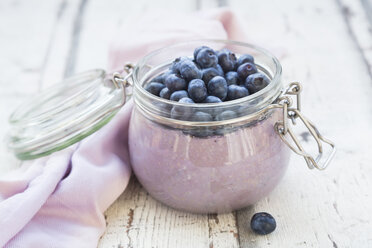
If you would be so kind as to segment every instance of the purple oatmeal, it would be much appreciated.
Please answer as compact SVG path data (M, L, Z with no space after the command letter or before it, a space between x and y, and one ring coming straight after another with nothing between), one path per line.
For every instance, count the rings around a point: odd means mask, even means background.
M281 117L281 111L276 110L267 118L251 126L241 128L223 135L216 135L203 138L187 135L181 130L167 128L147 119L138 107L136 107L131 118L129 137L130 154L137 154L131 157L133 169L139 181L154 198L174 208L197 213L225 212L241 208L253 204L267 195L273 190L285 173L288 164L289 150L283 143L280 138L275 132L274 125Z

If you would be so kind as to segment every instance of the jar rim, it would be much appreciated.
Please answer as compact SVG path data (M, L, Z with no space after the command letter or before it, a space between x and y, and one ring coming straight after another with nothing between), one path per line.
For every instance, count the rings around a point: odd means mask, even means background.
M176 106L199 108L212 108L210 107L223 108L232 107L249 101L253 101L260 98L263 95L275 88L280 84L280 80L282 72L282 67L278 59L271 53L267 50L261 47L248 43L238 41L217 39L198 39L178 43L165 47L155 50L142 57L136 65L133 71L134 86L140 93L144 95L150 100L158 101L159 102ZM259 52L272 59L275 65L275 71L273 76L270 82L266 87L259 91L255 93L239 99L217 103L181 103L173 101L156 96L145 90L145 88L141 86L142 80L140 80L139 71L141 67L146 65L147 61L153 57L167 50L168 49L175 48L187 45L191 43L195 43L199 44L203 42L208 43L218 43L228 45L233 45L245 47L250 48Z

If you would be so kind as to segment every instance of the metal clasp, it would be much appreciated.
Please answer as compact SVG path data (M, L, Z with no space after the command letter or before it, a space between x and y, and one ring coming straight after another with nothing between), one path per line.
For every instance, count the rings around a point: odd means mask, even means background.
M132 77L134 65L130 63L128 63L124 65L124 67L123 71L119 72L114 72L112 75L112 79L111 79L113 83L117 89L122 88L124 96L123 95L123 100L120 106L118 106L119 108L123 106L126 103L127 97L131 95L126 93L126 88L131 86L133 85L131 81L128 80ZM126 72L126 76L125 77L121 74L124 72Z
M297 154L304 157L307 164L310 169L316 168L320 170L324 170L329 164L335 154L336 150L335 144L331 141L322 136L319 131L311 121L303 116L301 112L301 100L300 95L302 88L299 82L295 82L290 84L283 94L278 100L278 104L283 108L283 122L277 122L274 127L277 133L285 144L293 151ZM316 142L318 147L318 154L316 158L315 158L305 151L303 147L294 133L288 124L287 118L291 119L293 125L296 125L296 119L300 119ZM332 150L330 154L323 163L320 163L322 159L323 155L323 149L322 142L331 146ZM296 108L291 107L292 105L292 99L288 96L295 95L296 97ZM292 145L286 137L287 132L297 148Z

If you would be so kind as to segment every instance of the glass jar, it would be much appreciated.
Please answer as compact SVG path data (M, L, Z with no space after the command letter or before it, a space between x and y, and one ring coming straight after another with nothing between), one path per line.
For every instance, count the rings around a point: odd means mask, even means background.
M279 60L263 49L244 43L229 41L201 40L178 44L155 51L141 59L135 67L127 66L125 71L129 74L115 73L109 77L102 71L96 70L70 78L63 85L26 104L14 113L12 117L13 128L9 140L9 145L20 159L28 159L46 155L72 144L92 133L104 125L125 102L128 86L133 85L134 106L129 126L129 147L131 163L134 172L141 184L153 197L169 206L182 210L198 213L210 213L231 211L253 204L271 192L282 178L288 165L290 149L303 157L310 168L324 169L334 154L334 144L322 136L312 123L300 113L300 84L294 82L284 89L281 82L282 69ZM254 56L257 69L271 79L270 84L260 91L246 97L221 103L186 104L163 99L147 92L143 86L152 79L165 71L176 57L193 55L194 48L205 45L217 50L227 48L237 54L250 54ZM316 159L306 152L292 131L287 119L302 121L317 143L319 153ZM209 113L215 119L207 121L193 121L188 117L197 112ZM323 162L323 143L330 144L333 149L329 157ZM291 95L297 96L297 106L293 107ZM36 140L32 138L31 132L40 134ZM33 149L26 144L34 144ZM53 129L54 135L48 134Z

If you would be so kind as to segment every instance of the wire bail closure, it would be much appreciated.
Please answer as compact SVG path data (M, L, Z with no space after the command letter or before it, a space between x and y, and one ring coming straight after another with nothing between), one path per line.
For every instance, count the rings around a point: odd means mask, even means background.
M134 65L131 63L126 63L123 70L119 72L116 72L112 73L112 78L110 79L117 89L122 88L123 92L123 100L121 104L114 109L119 108L120 108L125 104L127 100L127 96L129 96L132 94L127 94L126 89L128 87L134 86L132 82L128 80L132 76L133 72ZM124 71L126 74L125 78L122 74L123 74Z
M302 90L301 84L297 82L294 82L289 84L287 88L279 99L278 105L283 109L283 122L277 122L274 127L276 132L287 146L298 155L303 156L309 168L312 169L316 168L319 170L324 170L328 166L330 162L333 158L335 154L336 150L335 144L331 141L322 136L319 131L314 124L301 113L301 99L300 94ZM305 151L303 147L294 133L288 124L287 117L291 120L293 125L296 125L296 119L299 118L306 127L316 142L318 147L318 154L316 158L315 158ZM321 161L323 154L323 146L322 142L331 146L332 150L330 154L322 164ZM289 97L293 95L296 96L296 108L291 107L293 100ZM284 136L288 133L297 148L293 146L289 140Z

